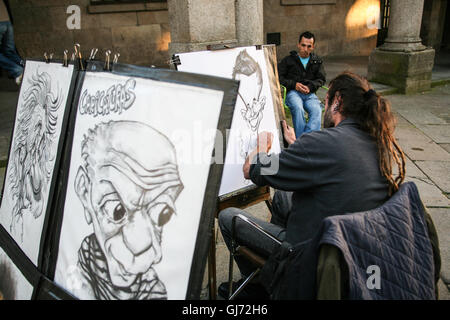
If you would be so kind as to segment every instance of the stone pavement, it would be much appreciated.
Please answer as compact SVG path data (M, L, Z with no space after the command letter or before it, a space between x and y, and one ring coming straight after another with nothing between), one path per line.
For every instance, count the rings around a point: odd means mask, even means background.
M436 59L436 63L433 73L433 87L431 91L410 95L403 95L395 94L396 89L378 84L373 84L375 89L388 97L396 114L398 122L396 132L396 136L407 157L406 176L406 181L414 181L418 186L422 199L433 219L439 236L442 262L442 273L450 279L450 125L450 54L442 53ZM11 79L0 78L0 191L2 187L11 134L13 128L15 109L18 97L17 88ZM368 57L325 58L325 66L327 74L327 79L331 79L341 71L349 70L363 75L367 74ZM217 230L216 248L217 272L217 285L228 280L228 263L229 255L219 230ZM252 214L262 219L269 220L269 211L263 202L246 209ZM439 285L440 299L450 300L450 293L440 279ZM201 298L208 299L207 280L206 270L204 280ZM234 280L240 279L236 264L234 270ZM321 98L326 94L322 91Z

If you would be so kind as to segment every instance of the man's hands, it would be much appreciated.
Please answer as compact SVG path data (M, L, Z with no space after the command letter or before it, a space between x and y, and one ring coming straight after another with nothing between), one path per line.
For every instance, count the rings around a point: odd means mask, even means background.
M250 166L252 162L254 155L255 157L258 153L263 152L267 153L270 151L272 144L273 138L273 134L265 131L258 134L257 141L257 145L256 149L249 153L246 159L243 167L243 171L245 179L250 179L249 170L250 172Z
M288 126L285 120L282 120L283 134L286 141L289 145L293 143L296 139L296 135L294 130L292 127Z
M258 152L263 152L267 153L270 151L272 144L273 138L273 134L269 132L264 131L264 132L259 133L257 139L257 148Z
M310 90L308 86L302 84L297 82L296 85L295 90L300 92L304 94L309 94L310 92Z

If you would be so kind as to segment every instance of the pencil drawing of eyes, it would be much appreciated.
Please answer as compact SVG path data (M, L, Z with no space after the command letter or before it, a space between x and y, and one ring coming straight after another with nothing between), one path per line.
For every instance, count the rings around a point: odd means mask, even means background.
M126 219L127 213L122 203L118 197L117 193L106 194L100 207L104 215L112 222L118 224L122 223Z
M153 128L143 123L134 121L110 121L97 124L94 129L89 129L82 143L82 158L74 184L76 194L83 205L86 222L93 227L93 233L85 237L80 247L78 265L82 272L82 280L90 289L96 299L167 299L164 283L160 280L153 267L162 260L162 240L163 226L167 224L175 211L175 202L183 187L179 174L175 148L167 137ZM150 143L153 148L142 148Z

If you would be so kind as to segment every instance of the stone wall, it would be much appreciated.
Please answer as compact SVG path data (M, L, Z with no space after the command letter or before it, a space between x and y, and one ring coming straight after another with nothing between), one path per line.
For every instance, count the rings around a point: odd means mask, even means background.
M316 35L316 53L322 56L341 56L345 55L356 56L368 56L372 50L376 47L377 29L374 23L374 9L379 7L380 0L354 0L320 1L320 3L331 3L333 4L294 5L305 1L299 0L291 0L283 3L293 4L282 6L280 0L264 0L264 33L266 38L267 33L281 33L281 43L277 48L277 54L278 60L289 54L290 50L297 50L298 36L307 29Z
M155 65L161 67L167 67L168 53L168 45L170 41L169 19L167 8L167 3L159 3L109 6L90 6L90 0L9 0L14 22L16 45L21 55L26 58L37 57L42 57L44 52L53 52L56 58L62 58L65 48L71 52L75 43L79 43L84 56L88 56L94 47L99 49L97 57L103 59L105 51L110 49L113 53L120 53L119 62L150 66ZM68 5L78 5L81 10L81 30L68 30L66 23L67 19L70 15L66 12Z
M56 57L61 58L65 48L72 52L74 43L80 43L84 56L89 55L91 48L98 47L103 60L105 50L121 53L120 62L149 66L168 67L169 45L171 38L168 7L168 3L147 3L110 6L91 6L89 0L9 0L13 16L17 48L23 57L41 57L45 51L53 51ZM265 42L267 33L280 33L281 44L277 48L278 61L296 48L299 34L306 29L317 35L316 52L322 56L368 56L376 46L377 30L374 19L374 9L379 8L380 0L322 0L318 1L292 0L263 0L263 42ZM202 31L198 36L214 39L236 41L239 31L233 22L228 24L230 19L235 21L234 10L223 8L226 4L235 5L235 0L218 1L217 16L190 17L187 23L191 23L191 37L195 35L195 26L199 24L195 20L214 21L216 35L210 36ZM81 10L81 30L68 30L66 23L68 16L66 10L69 5L78 5ZM172 40L175 44L187 42L182 36L187 30L180 20L181 27L172 34ZM427 44L432 45L443 35L424 28ZM435 21L433 14L440 13L440 19L444 19L443 10L437 10L435 4L443 0L432 0L434 8L429 15L425 14L424 20ZM260 15L259 8L255 6L255 15ZM248 6L248 1L240 1ZM221 28L224 24L231 27ZM171 25L176 28L176 21ZM194 38L197 42L203 39ZM240 23L245 26L245 20ZM205 0L204 3L213 3ZM113 12L119 10L123 12Z

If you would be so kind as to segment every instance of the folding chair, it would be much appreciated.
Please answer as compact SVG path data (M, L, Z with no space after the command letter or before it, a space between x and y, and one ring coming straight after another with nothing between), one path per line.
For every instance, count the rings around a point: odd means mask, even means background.
M236 240L236 219L241 219L245 223L271 240L277 245L281 245L283 243L278 239L264 230L258 225L252 221L242 214L238 214L232 218L232 223L231 248L229 264L229 292L229 300L233 300L244 288L259 272L264 265L268 257L262 257L249 248L243 245L239 245ZM256 270L252 272L236 290L234 293L232 292L233 276L233 266L234 256L241 255L256 266Z

